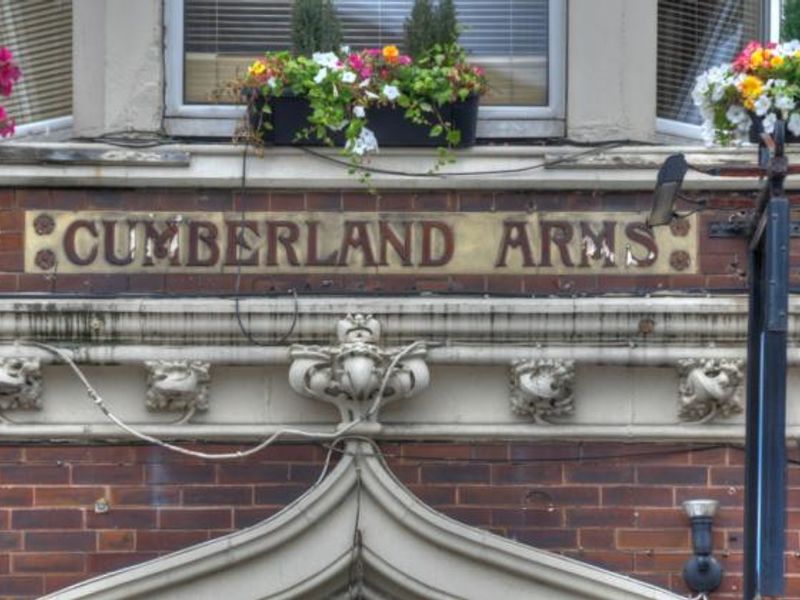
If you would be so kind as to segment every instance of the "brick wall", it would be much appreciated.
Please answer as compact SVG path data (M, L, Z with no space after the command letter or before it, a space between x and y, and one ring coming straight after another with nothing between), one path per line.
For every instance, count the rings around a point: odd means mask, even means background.
M649 211L652 198L651 192L537 192L521 191L384 193L378 198L362 192L338 191L304 192L272 190L249 191L245 194L230 190L10 189L0 189L0 291L64 294L207 294L210 289L219 294L233 294L236 288L236 274L175 274L168 276L156 274L43 274L23 272L23 210L117 210L220 211L430 211L443 212L510 211ZM752 204L750 200L738 194L724 193L710 199L711 210L701 218L700 273L664 275L544 275L522 276L484 275L344 275L340 274L306 275L242 274L239 291L244 294L283 293L295 288L299 293L415 293L419 292L571 295L616 292L645 293L662 290L708 291L741 291L745 290L746 245L743 239L712 239L707 236L707 222L725 220L731 215L728 209ZM793 283L800 283L800 274L793 272ZM800 245L794 250L800 259Z
M693 448L687 445L591 443L519 443L501 444L387 443L382 446L396 475L423 501L456 519L541 548L549 549L685 593L680 570L690 554L690 528L679 504L686 499L710 497L721 501L714 534L715 553L727 571L716 599L740 598L742 559L743 452L733 447ZM94 575L139 562L245 527L273 514L307 489L319 474L325 450L318 446L283 444L243 461L210 463L143 446L0 446L0 597L31 598ZM800 468L791 466L786 560L788 579L787 598L800 598ZM104 497L111 507L107 513L96 513L95 502ZM231 448L206 444L205 449L221 451Z

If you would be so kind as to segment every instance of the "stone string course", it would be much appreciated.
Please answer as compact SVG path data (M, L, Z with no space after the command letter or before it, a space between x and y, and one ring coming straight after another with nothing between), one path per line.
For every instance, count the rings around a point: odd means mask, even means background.
M685 445L603 443L513 443L479 444L398 442L381 445L396 476L426 503L455 519L540 548L551 550L684 593L681 570L690 553L690 528L680 505L686 499L712 497L722 503L714 527L714 549L725 570L722 588L713 596L719 600L739 598L742 581L743 451L733 447L698 448ZM213 463L169 453L159 448L129 445L107 446L20 445L0 446L0 597L33 598L92 576L150 559L246 527L268 517L303 493L318 478L325 452L321 446L281 444L243 461ZM800 599L800 468L792 464L789 474L789 509L787 539L787 599ZM103 497L109 504L108 513L96 513L95 502ZM195 444L208 451L229 451L232 446Z
M308 192L261 190L242 193L232 190L140 190L0 188L0 291L66 294L147 294L186 295L235 293L236 274L137 274L133 275L59 274L55 277L23 272L24 210L99 210L240 211L434 211L449 212L500 211L648 211L652 194L645 192L505 192L387 192L377 198L361 191ZM284 293L292 288L301 293L480 293L571 296L610 293L642 294L667 290L702 291L745 291L746 245L743 239L711 239L706 236L708 220L727 220L731 209L750 205L750 199L737 193L718 193L710 199L711 210L701 217L700 274L624 276L564 275L505 276L501 275L379 275L241 275L240 292L244 294ZM800 241L793 245L794 258L800 258ZM792 272L792 282L800 285L800 273Z

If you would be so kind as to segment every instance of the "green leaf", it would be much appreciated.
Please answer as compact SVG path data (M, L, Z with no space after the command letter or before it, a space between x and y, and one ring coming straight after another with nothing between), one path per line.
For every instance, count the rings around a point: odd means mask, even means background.
M436 125L431 128L430 133L430 137L436 137L440 136L443 132L443 126L441 125Z

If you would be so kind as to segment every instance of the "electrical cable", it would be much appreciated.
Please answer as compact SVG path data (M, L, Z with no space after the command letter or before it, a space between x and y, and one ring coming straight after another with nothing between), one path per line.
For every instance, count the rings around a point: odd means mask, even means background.
M317 440L336 440L355 427L369 418L379 407L387 384L399 360L422 343L418 341L408 345L405 349L398 353L385 371L382 382L369 410L361 416L346 424L340 422L335 431L329 433L313 432L291 428L280 429L256 445L244 450L214 454L192 450L167 442L140 431L124 422L107 407L103 398L67 352L60 348L46 343L30 340L17 340L16 344L27 344L43 349L64 361L85 387L86 393L108 420L127 433L140 440L183 455L209 460L227 460L243 458L254 454L266 448L283 436L290 435Z

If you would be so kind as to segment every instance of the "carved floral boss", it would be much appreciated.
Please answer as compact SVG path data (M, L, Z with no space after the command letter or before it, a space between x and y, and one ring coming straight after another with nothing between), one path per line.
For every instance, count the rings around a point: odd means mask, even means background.
M573 388L575 375L575 363L571 360L559 360L541 359L539 360L520 360L513 363L511 369L511 410L517 415L531 417L536 423L548 423L551 419L570 416L574 410Z
M381 328L379 323L373 316L350 315L338 322L336 329L339 344L334 346L316 346L294 345L290 352L292 362L289 372L289 382L292 388L301 395L334 404L340 411L343 422L350 422L363 418L377 419L377 415L368 414L385 379L386 383L381 399L382 405L417 394L429 385L429 371L424 359L428 349L422 346L404 354L387 376L388 370L403 349L388 349L379 347Z
M718 415L728 417L743 411L740 395L743 378L744 361L723 359L686 359L679 361L678 367L680 378L679 386L680 406L680 418L686 421L703 423L711 420Z

